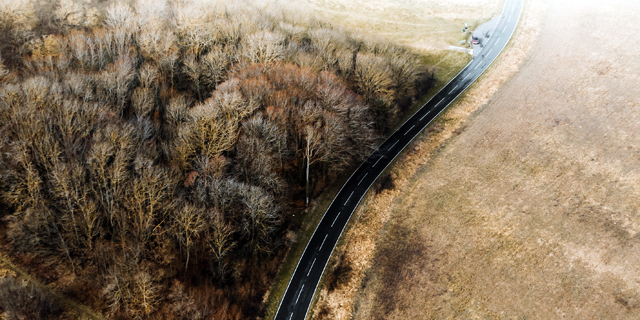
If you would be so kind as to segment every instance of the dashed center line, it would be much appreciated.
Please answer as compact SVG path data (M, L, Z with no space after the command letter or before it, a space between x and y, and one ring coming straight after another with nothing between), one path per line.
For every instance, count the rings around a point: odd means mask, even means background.
M339 212L336 216L336 217L332 223L331 226L332 228L333 226L337 220L337 219L339 216L341 212Z
M325 242L328 235L329 234L325 235L325 236L322 243L320 247L321 250Z
M479 62L476 66L475 68L474 66L474 70L477 69L480 65L480 64Z
M467 79L471 74L469 74L463 78L463 81Z
M368 174L368 171L359 182L358 185L360 185L364 179Z
M350 199L354 192L353 190L350 195L346 201L345 202L345 206L347 202L348 203Z
M400 141L396 141L389 149L390 150Z
M380 160L385 156L381 155L379 159L376 161L372 167L375 167Z
M307 275L308 277L315 263L316 259L315 257L310 268L309 267L309 271L308 271Z
M430 114L431 110L428 111L428 112L419 119L421 121L428 115Z
M414 124L412 127L407 130L404 134L405 137L415 126Z
M443 99L444 100L440 100L435 106L436 107L445 100Z
M488 55L492 52L493 48L494 47L492 47L487 54Z
M296 300L296 303L294 304L297 304L303 290L304 286L303 284L302 286L298 296Z
M293 313L291 313L290 318L289 316L288 320L291 320L293 315Z
M449 93L450 94L454 92L452 91L455 91L458 87L460 85L456 85Z

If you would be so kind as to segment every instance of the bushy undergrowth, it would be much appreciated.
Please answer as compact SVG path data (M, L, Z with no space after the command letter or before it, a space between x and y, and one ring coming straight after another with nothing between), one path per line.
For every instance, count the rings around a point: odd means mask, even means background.
M57 319L61 317L63 310L61 306L47 293L40 290L37 286L30 282L18 280L12 277L7 277L0 280L0 310L5 319L12 320L22 320Z
M304 19L286 10L244 2L217 4L189 1L87 2L32 0L0 9L0 200L8 209L0 213L16 255L30 253L50 260L60 274L71 272L82 275L68 291L116 318L175 317L237 319L258 315L261 301L278 266L284 248L287 214L296 204L320 191L325 181L369 155L380 132L385 132L415 96L428 89L430 76L415 54L388 43L361 38L327 24ZM89 299L85 292L100 294Z

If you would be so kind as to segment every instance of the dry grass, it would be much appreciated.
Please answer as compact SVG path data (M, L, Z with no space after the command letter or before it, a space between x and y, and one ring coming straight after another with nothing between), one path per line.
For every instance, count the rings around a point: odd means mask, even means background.
M104 319L100 314L95 312L85 305L79 303L60 293L50 286L42 284L39 280L35 278L23 269L17 266L8 259L4 253L0 253L0 280L7 278L14 278L24 283L28 283L32 286L37 287L40 293L56 301L60 307L64 307L66 310L63 315L60 315L59 319L95 319L97 320ZM3 317L8 310L0 310L5 312L0 313L0 319L4 319Z
M399 176L412 178L399 183L393 198L370 210L382 216L393 213L378 245L376 257L355 312L355 319L459 318L608 319L636 319L640 316L639 275L639 198L640 137L635 133L639 121L637 75L639 65L634 48L630 45L640 30L634 21L640 5L627 1L591 2L567 0L548 2L547 15L534 49L518 73L490 98L490 102L464 125L431 160L418 162L417 156L434 144L426 141L415 146L416 156L408 155L397 170ZM497 67L442 119L446 126L460 118L479 89L495 88L502 75L512 74L516 64L505 63L514 57L529 27L526 22L541 4L533 2L513 47ZM589 51L584 39L597 43L598 51Z
M344 244L330 263L328 272L333 273L340 269L341 261L350 261L351 268L346 277L333 288L321 287L318 305L313 318L340 319L349 319L353 316L363 319L371 319L379 310L385 310L376 296L381 288L389 288L385 300L390 301L401 300L392 289L404 286L412 288L411 283L400 283L393 285L402 275L409 275L419 270L404 270L397 274L391 265L383 265L391 271L387 276L388 283L380 280L385 276L379 274L380 262L370 271L377 244L382 244L381 252L391 248L405 248L404 254L412 251L413 255L389 255L394 250L386 251L389 262L406 262L413 257L417 263L423 261L422 253L429 246L399 228L382 231L383 227L392 215L396 216L396 206L403 204L406 196L403 191L416 182L415 176L447 140L461 133L469 116L486 103L502 84L517 72L525 56L529 51L536 36L544 5L540 1L527 6L524 17L511 44L495 66L476 84L446 113L437 120L418 141L414 142L397 162L391 172L396 187L391 190L386 190L368 199L358 210L355 216L357 220L345 236ZM421 225L425 222L412 220L413 225ZM359 302L354 307L354 300L360 296ZM416 318L412 314L404 318Z
M318 13L325 18L352 29L386 38L432 53L440 51L449 45L457 45L465 22L472 26L487 21L501 10L503 0L449 0L445 1L429 0L410 1L394 0L356 0L352 1L338 0L295 0L315 8Z

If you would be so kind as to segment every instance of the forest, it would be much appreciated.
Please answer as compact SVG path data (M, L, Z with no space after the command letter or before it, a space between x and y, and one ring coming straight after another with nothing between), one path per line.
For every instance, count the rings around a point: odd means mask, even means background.
M335 178L350 171L367 157L418 97L431 87L434 78L418 53L384 40L355 34L272 3L257 4L251 1L114 1L32 0L0 4L0 251L42 280L74 299L113 319L247 319L260 317L263 300L292 241L287 235L297 233L289 218L304 209ZM7 319L59 318L65 315L43 292L32 300L6 298L32 295L34 288L9 277L0 281L0 309Z

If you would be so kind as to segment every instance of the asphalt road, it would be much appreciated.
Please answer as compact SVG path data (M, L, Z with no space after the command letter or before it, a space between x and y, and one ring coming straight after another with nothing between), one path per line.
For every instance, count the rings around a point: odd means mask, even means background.
M349 178L332 202L317 227L299 261L275 316L276 320L305 319L317 287L335 246L351 216L364 195L382 172L416 136L488 68L505 47L516 27L522 10L523 0L507 0L495 29L482 50L461 72L374 151Z

